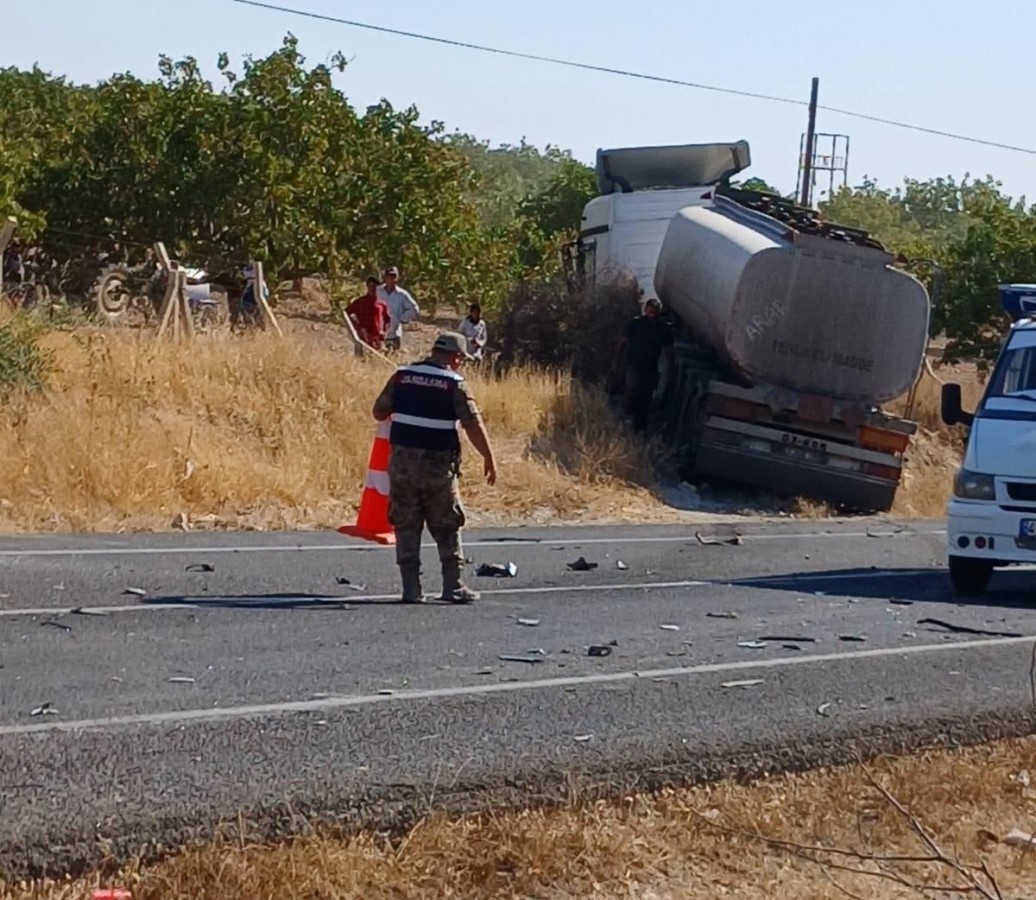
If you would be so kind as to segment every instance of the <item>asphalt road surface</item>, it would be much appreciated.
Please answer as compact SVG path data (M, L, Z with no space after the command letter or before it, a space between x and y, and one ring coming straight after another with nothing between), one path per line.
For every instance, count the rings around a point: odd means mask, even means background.
M1034 722L1030 664L1036 632L1036 570L996 574L989 596L967 605L954 600L943 564L945 538L941 522L746 523L740 543L728 543L731 525L469 532L465 549L473 564L515 562L516 578L469 577L484 597L471 607L398 605L393 551L326 533L30 537L0 539L0 875L75 870L107 854L156 853L240 819L264 835L295 830L318 819L355 826L404 824L428 809L553 797L577 777L585 790L607 790L845 760L857 753L1031 732ZM426 589L440 587L434 551L428 545ZM596 567L575 572L567 565L582 557Z

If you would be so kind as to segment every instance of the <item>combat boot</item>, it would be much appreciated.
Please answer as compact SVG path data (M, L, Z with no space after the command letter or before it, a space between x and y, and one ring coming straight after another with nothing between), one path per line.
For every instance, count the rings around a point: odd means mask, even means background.
M465 604L479 599L480 594L463 584L461 577L460 566L454 563L444 563L443 568L443 590L441 600L457 604Z
M420 568L401 568L402 584L402 593L401 602L407 604L421 604L425 602L423 591L420 578Z

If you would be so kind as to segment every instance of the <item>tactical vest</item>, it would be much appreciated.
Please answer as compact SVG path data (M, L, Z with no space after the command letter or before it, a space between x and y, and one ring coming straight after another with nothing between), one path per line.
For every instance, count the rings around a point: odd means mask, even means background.
M463 380L462 376L448 368L441 368L426 362L398 369L394 377L393 410L390 440L391 445L429 450L460 451L460 444L457 429L458 418L455 409L455 392Z

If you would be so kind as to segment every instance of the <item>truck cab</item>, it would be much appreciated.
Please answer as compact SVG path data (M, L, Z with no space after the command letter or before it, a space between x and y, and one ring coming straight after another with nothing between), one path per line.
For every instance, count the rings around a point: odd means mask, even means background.
M979 595L985 592L995 568L1019 564L1036 564L1036 285L1013 284L999 286L1003 307L1013 320L978 408L973 412L962 410L960 384L948 383L942 389L942 418L946 424L969 427L966 451L961 468L956 474L948 510L948 568L955 591L963 595Z

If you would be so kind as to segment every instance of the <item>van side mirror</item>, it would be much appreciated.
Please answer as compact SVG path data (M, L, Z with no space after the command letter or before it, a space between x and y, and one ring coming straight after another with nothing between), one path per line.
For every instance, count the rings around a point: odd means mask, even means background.
M974 413L963 410L962 405L962 393L960 383L947 383L942 386L941 397L941 416L944 423L949 426L960 424L970 426L974 419Z

